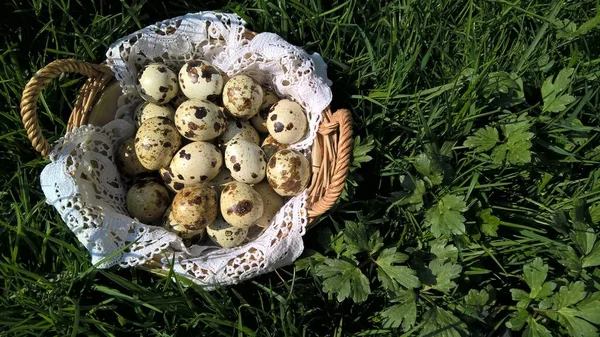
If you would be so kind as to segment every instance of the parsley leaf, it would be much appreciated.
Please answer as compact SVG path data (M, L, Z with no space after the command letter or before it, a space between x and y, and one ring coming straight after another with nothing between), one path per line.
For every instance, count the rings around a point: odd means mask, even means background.
M432 185L440 185L443 180L443 173L441 169L439 164L431 159L427 154L423 153L416 157L416 159L413 165L418 172L422 174L427 181Z
M458 250L453 244L448 244L448 240L440 238L430 242L430 249L431 253L435 255L438 259L443 260L448 259L451 261L456 262L458 258Z
M531 153L530 149L532 145L531 140L533 138L534 134L528 131L530 127L530 123L522 115L517 121L505 124L501 126L505 139L504 143L494 148L491 155L492 161L496 164L501 164L505 161L511 164L523 164L531 162Z
M596 243L596 244L590 253L583 259L582 263L582 267L584 268L598 266L600 265L600 241Z
M595 293L589 296L585 301L581 302L586 296L585 286L583 282L579 281L561 287L559 291L545 302L543 307L549 307L550 303L552 309L547 312L548 317L558 322L565 327L571 336L578 336L587 337L598 336L598 331L591 323L597 324L600 323L600 315L598 312L598 305L600 305L600 300L599 293ZM579 301L580 305L576 306Z
M439 307L435 306L428 310L424 315L422 321L425 322L421 331L421 336L457 337L465 336L469 335L466 324L451 313Z
M437 238L443 235L449 236L453 234L459 235L465 233L465 217L461 214L467 210L466 204L463 197L449 194L441 198L435 206L426 211L425 216L425 223L431 227L432 234Z
M352 166L360 168L362 163L370 162L373 158L367 154L374 149L374 140L371 136L363 141L359 135L354 140L353 150L353 154L352 158L353 158Z
M379 231L372 231L370 232L365 224L348 221L347 220L344 232L344 242L347 244L346 249L348 253L353 255L362 252L366 252L370 254L373 254L379 250L383 245L383 240L380 235Z
M399 296L391 301L400 304L396 304L387 308L380 313L383 323L383 328L397 328L401 326L404 331L408 330L415 324L417 312L416 303L416 295L413 291L407 290L398 292Z
M417 288L421 285L419 280L416 276L416 272L408 267L395 265L395 264L404 262L408 259L407 255L397 252L395 248L387 248L382 251L375 262L378 266L378 277L382 283L383 287L387 289L395 292L399 290L399 285L400 285L406 288Z
M529 297L533 299L542 299L551 295L556 286L555 282L545 282L547 276L548 270L548 265L544 264L541 258L537 257L533 262L526 264L523 268L524 279L530 289Z
M422 280L425 285L424 290L433 289L446 293L456 287L456 283L452 280L459 276L463 268L459 265L439 259L435 259L429 263L428 267L422 274Z
M479 153L487 151L493 148L499 141L499 134L497 129L489 126L485 126L487 127L477 130L473 136L469 136L464 143L464 147L465 146L476 149L474 150Z
M464 299L464 310L466 314L473 317L478 318L481 312L489 309L490 296L487 291L483 289L480 291L475 289L471 289Z
M357 303L366 300L368 296L371 292L369 282L367 278L357 266L347 261L339 259L328 259L318 268L317 275L325 278L323 285L323 290L328 293L333 294L337 294L337 300L340 302L347 298L351 298Z
M533 317L529 317L528 322L528 326L525 330L523 334L523 337L552 337L552 335L549 330L537 322Z
M500 223L500 219L492 214L492 209L483 209L479 215L479 216L482 221L481 230L485 235L495 237L497 236L497 230Z
M574 70L573 68L566 68L561 70L555 80L553 75L546 79L541 88L543 101L543 112L560 112L565 110L567 105L568 105L576 100L576 98L564 92L569 88Z
M419 179L415 179L409 176L402 175L398 178L401 184L406 191L392 192L391 204L386 211L388 212L394 207L400 205L408 205L408 210L413 211L419 211L423 206L423 197L426 192L426 188L424 180ZM407 192L411 191L412 193Z

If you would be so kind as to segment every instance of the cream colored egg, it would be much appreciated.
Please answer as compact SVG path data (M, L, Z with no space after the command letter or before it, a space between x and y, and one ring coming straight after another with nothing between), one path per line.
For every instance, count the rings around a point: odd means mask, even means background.
M307 159L300 153L296 151L286 149L278 152L269 160L267 168L267 179L271 187L281 196L295 196L302 192L308 185L310 178L310 165Z
M267 181L264 181L260 183L253 186L254 190L258 192L261 197L263 201L263 215L257 220L255 222L256 225L263 228L270 226L271 221L283 206L284 205L284 201L282 197L274 191Z
M217 139L217 143L224 152L228 143L234 140L245 140L253 143L259 146L260 142L260 137L256 131L248 122L238 121L234 119L229 119L227 123L226 131L219 137Z
M266 91L266 94L264 95L263 102L260 108L258 113L250 119L252 125L258 132L263 133L268 133L267 122L268 115L270 110L272 106L280 100L279 97L270 91Z
M135 138L135 150L141 164L148 170L156 170L168 166L173 156L181 146L181 137L172 121L163 117L154 117L143 122L137 132Z
M199 60L197 61L190 61L183 66L179 72L179 82L181 90L189 99L211 100L216 99L221 94L224 84L223 78L220 72L214 67L207 62Z
M216 191L204 184L199 184L186 187L177 194L176 194L172 204L172 216L175 221L182 224L186 224L193 230L199 230L203 229L215 220L218 214L218 203Z
M130 214L141 222L147 224L151 223L160 219L170 204L170 199L167 189L161 184L154 180L141 180L133 185L129 190L126 196L126 205Z
M245 75L237 75L228 80L223 89L223 103L225 108L236 118L247 120L257 114L261 105L262 105L264 93L262 88L251 78Z
M244 183L238 182L231 182L225 186L221 193L220 200L220 206L221 214L227 223L235 227L249 227L262 216L263 210L263 202L261 196L250 186Z
M137 88L140 95L145 101L161 105L170 102L177 94L179 90L176 74L163 64L149 64L139 71L137 79Z
M230 170L232 176L235 180L249 184L256 184L264 179L266 172L266 164L265 155L261 148L256 145L256 144L241 140L235 140L228 143L224 158L226 167Z
M273 155L277 152L281 150L289 148L287 144L282 144L278 142L270 135L266 137L261 146L261 149L264 151L266 158L267 163Z
M195 239L195 241L200 241L204 236L206 232L205 227L195 227L194 225L181 223L175 220L172 215L172 207L169 207L166 211L161 221L164 228L170 231L175 233L179 236L184 239Z
M159 105L147 102L143 102L136 109L134 117L134 121L137 128L146 120L150 118L157 117L164 117L170 120L174 120L175 110L169 105Z
M187 186L202 183L206 183L216 177L222 167L223 161L221 152L213 144L206 142L193 142L181 148L174 156L169 166L173 178Z
M235 247L243 243L246 238L248 232L248 228L236 227L232 226L226 222L223 218L219 217L211 224L207 228L207 233L209 237L213 242L221 247L226 248L230 248Z
M267 119L267 127L270 135L281 144L291 144L295 143L304 137L308 127L307 119L302 106L297 103L287 99L283 99L272 106Z
M135 151L134 138L129 138L123 142L119 148L116 158L116 165L119 171L123 174L130 176L135 176L142 173L149 172L140 162Z
M164 183L171 192L177 193L181 191L185 186L185 181L181 180L180 180L175 176L169 166L166 168L162 168L158 171Z
M181 135L190 140L195 141L206 141L214 139L223 133L227 127L227 121L221 108L220 108L213 103L205 100L195 99L191 99L182 103L177 109L175 116L175 124Z

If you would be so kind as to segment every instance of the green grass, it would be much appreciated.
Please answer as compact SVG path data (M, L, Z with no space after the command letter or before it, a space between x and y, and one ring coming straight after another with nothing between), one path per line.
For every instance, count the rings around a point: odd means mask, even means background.
M0 199L0 336L480 336L563 336L597 336L600 323L600 239L600 131L599 125L600 19L597 1L439 0L360 1L284 0L233 1L224 7L216 1L127 1L11 0L2 7L0 59ZM257 31L271 31L326 58L334 85L333 107L352 109L355 138L353 165L343 200L305 236L306 254L295 264L242 284L211 292L156 276L144 270L93 269L88 255L51 207L45 204L38 177L46 161L32 150L19 117L20 92L33 73L54 59L72 57L100 63L109 44L121 36L162 19L205 9L237 12ZM65 75L45 89L39 108L45 136L54 141L64 134L68 115L83 79Z

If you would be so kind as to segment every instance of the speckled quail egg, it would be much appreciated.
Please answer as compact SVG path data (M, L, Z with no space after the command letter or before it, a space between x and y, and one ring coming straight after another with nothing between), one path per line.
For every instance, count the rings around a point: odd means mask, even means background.
M124 174L130 176L135 176L142 173L149 172L140 162L137 156L135 151L134 138L131 138L124 141L119 148L116 158L116 165L119 171Z
M176 96L172 101L172 103L175 109L177 109L181 104L189 99L189 98L184 95L180 90Z
M295 196L302 192L308 185L310 178L310 165L307 159L300 153L296 151L286 149L278 152L269 160L267 168L267 179L271 187L281 196Z
M154 117L143 122L137 132L135 138L135 150L140 162L146 169L155 170L168 166L173 156L181 146L181 137L177 130L173 121L163 117Z
M167 105L159 105L147 102L144 102L137 107L135 112L134 119L135 124L138 128L144 121L150 118L157 117L164 117L174 121L175 110L171 106Z
M254 189L260 194L263 201L263 215L254 223L260 227L268 227L273 219L277 213L284 205L284 201L282 197L274 191L267 181L265 181L260 183L253 186Z
M170 201L169 195L167 189L157 181L148 179L149 180L141 180L134 184L129 190L126 196L126 205L130 215L136 218L141 222L147 224L159 220L167 208L169 207Z
M227 121L221 108L209 101L197 99L191 99L182 103L177 109L175 115L175 124L180 133L186 138L195 141L207 141L215 138L225 132L227 125Z
M260 138L258 134L254 128L247 122L237 121L233 119L229 119L227 123L227 127L225 132L217 138L217 144L225 151L227 144L235 139L236 140L245 140L253 143L259 146L260 142Z
M213 242L221 247L226 248L231 248L239 245L245 241L248 232L247 228L240 227L236 227L232 226L226 222L222 217L218 217L214 222L209 225L206 230L209 237Z
M220 200L220 208L222 216L226 222L235 227L249 227L262 216L263 210L263 202L261 196L249 185L237 181L229 183L225 186L221 193Z
M165 104L171 101L177 94L179 90L176 74L164 65L162 64L149 64L140 70L137 79L137 88L140 95L147 102L158 104Z
M222 93L224 82L222 75L215 67L204 61L198 60L200 61L191 61L185 64L179 71L179 82L181 90L188 98L193 99L212 100L218 97Z
M167 168L162 168L158 171L164 183L167 187L170 190L175 193L177 193L181 191L185 186L185 181L181 180L178 179L173 173L170 167L165 167Z
M267 122L268 115L270 110L272 106L280 100L279 97L270 91L266 91L265 96L264 94L263 102L260 108L258 113L250 119L252 125L258 132L263 133L268 133Z
M283 99L272 106L267 119L267 127L270 134L277 141L283 144L291 144L300 140L305 134L308 126L306 116L301 105L290 100Z
M202 240L206 231L204 226L199 229L193 225L178 222L173 218L172 213L172 207L169 207L165 213L162 219L162 226L168 230L174 232L179 236L184 239L193 239Z
M226 167L230 170L232 176L235 180L249 184L254 184L258 183L264 179L266 172L266 164L265 155L261 148L255 144L242 140L235 140L228 143L224 158Z
M253 79L245 75L237 75L228 80L223 89L223 102L224 106L234 117L245 120L249 119L258 113L259 109L262 104L264 95L263 90Z
M190 227L189 229L198 230L203 229L215 220L218 214L218 203L216 191L204 184L198 184L186 187L174 197L172 205L172 217L177 223L186 224Z
M273 155L277 152L281 150L289 148L287 144L282 144L278 142L270 135L266 137L261 146L261 149L264 151L266 158L267 163Z
M174 156L169 166L170 172L177 181L182 183L186 186L201 183L208 182L218 175L223 163L222 154L213 144L206 142L193 142L181 148Z
M208 184L210 185L208 186L214 187L219 195L226 184L235 181L235 180L232 176L230 171L226 168L223 168L216 177L211 180Z

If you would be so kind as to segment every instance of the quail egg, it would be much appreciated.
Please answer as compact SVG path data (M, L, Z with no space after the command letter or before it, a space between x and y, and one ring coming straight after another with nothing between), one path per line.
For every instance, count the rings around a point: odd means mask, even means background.
M144 102L137 107L135 112L134 119L135 124L138 128L144 121L150 118L157 117L164 117L170 120L174 120L174 116L175 112L171 106L167 105L159 105L151 103Z
M270 134L277 141L283 144L291 144L297 142L305 135L308 125L306 116L301 105L290 100L283 99L272 106L267 119L267 127Z
M258 134L254 128L247 122L237 121L233 119L229 119L227 123L227 127L225 132L217 138L217 144L224 150L226 149L226 145L231 141L235 139L238 140L245 140L253 143L259 146L260 142L260 138Z
M199 242L204 237L205 231L205 227L197 228L197 226L178 222L173 218L172 213L172 207L169 207L165 213L162 219L162 226L168 230L174 232L179 236L184 239L198 239Z
M187 186L174 197L172 205L172 215L174 220L178 223L188 225L188 229L197 230L203 229L215 220L218 214L218 203L216 191L204 184L196 184L198 185Z
M130 215L136 218L141 222L147 224L159 220L167 208L169 207L170 201L169 195L167 189L161 184L154 180L141 180L133 185L129 190L126 196L126 205Z
M260 85L256 84L253 79L245 75L237 75L228 80L223 89L223 102L224 106L234 117L245 120L249 119L258 113L259 109L262 104L264 95L263 90Z
M192 99L211 100L219 97L223 89L224 82L221 74L215 67L204 61L190 61L183 66L179 72L179 82L181 90L188 98Z
M183 180L179 180L173 173L173 172L170 167L166 167L168 168L162 168L158 171L163 181L169 190L170 190L175 193L177 193L181 191L185 186L185 182Z
M142 173L149 172L140 162L137 156L135 151L134 138L131 138L124 141L121 145L117 153L116 160L116 164L119 171L124 174L130 176L135 176Z
M255 221L255 224L260 227L264 228L269 226L272 220L280 209L284 206L284 200L280 195L275 192L268 182L265 181L260 183L253 186L254 190L258 192L261 197L263 201L263 215L259 219Z
M226 131L227 123L223 110L211 102L205 100L195 99L191 99L182 103L177 109L175 115L175 124L180 133L186 138L195 141L205 141L214 139Z
M220 194L223 188L227 183L235 181L235 180L232 176L230 171L226 168L223 168L215 178L214 178L209 182L209 186L214 187L217 191L218 194Z
M281 150L289 148L287 144L282 144L278 142L270 135L266 137L261 146L261 148L264 152L266 156L266 161L268 162L273 155L277 152Z
M274 93L270 91L266 91L265 96L264 94L263 102L260 108L258 113L250 119L252 125L258 132L263 133L268 133L267 122L268 115L271 107L280 100Z
M235 180L249 184L256 184L264 179L266 171L266 164L265 155L261 148L255 144L242 140L234 140L228 144L225 154L225 165L230 171L232 176Z
M143 122L137 132L135 138L135 151L141 164L148 170L156 170L168 166L173 156L181 146L181 137L172 121L163 117L154 117Z
M172 101L172 103L175 109L176 109L184 102L188 100L188 96L187 98L180 90L177 95Z
M137 81L137 88L141 97L148 102L158 104L165 104L172 100L177 94L179 90L176 74L164 65L162 64L149 64L142 69L138 74Z
M223 163L222 154L213 144L206 142L193 142L181 148L174 156L169 166L172 177L186 186L208 182L218 175Z
M220 208L222 216L226 222L235 227L249 227L262 216L263 210L263 202L261 196L249 185L237 181L226 184L221 193L220 200Z
M236 227L232 226L226 222L222 217L218 217L216 220L207 227L207 233L209 237L213 242L221 247L226 248L231 248L239 245L245 241L249 229L241 227Z
M271 187L281 196L295 196L302 192L308 185L310 178L310 165L307 159L300 153L296 151L286 149L278 152L273 155L269 161L267 167L267 179Z

